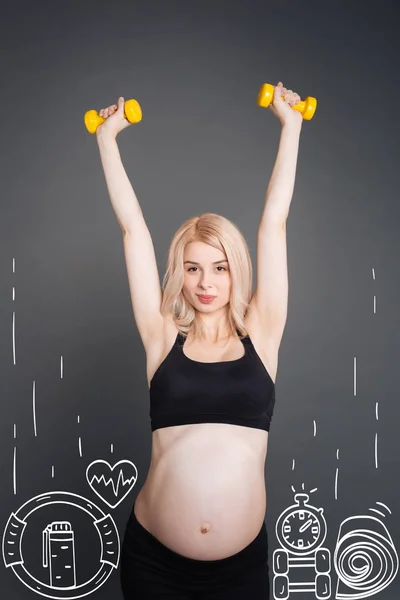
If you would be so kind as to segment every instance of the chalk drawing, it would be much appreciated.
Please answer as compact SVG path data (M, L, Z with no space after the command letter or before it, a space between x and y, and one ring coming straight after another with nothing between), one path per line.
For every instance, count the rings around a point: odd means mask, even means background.
M393 581L398 571L399 565L398 555L388 530L379 518L369 515L352 516L344 521L340 526L334 554L334 564L338 577L336 596L338 600L367 598L383 590ZM376 513L385 514L375 509L370 509Z
M110 508L114 508L120 504L133 488L137 480L138 474L136 466L129 460L121 460L112 467L107 461L99 459L93 462L87 467L86 474L87 481L91 488Z
M101 587L118 566L120 554L120 541L116 524L110 515L105 513L92 502L81 496L68 492L54 491L42 494L31 499L10 515L3 534L2 547L3 560L6 567L12 569L14 573L26 587L38 594L48 598L61 599L72 599L84 597ZM39 574L30 572L25 565L23 548L24 534L33 515L37 511L54 511L54 505L61 505L66 508L71 506L82 511L84 518L89 517L89 525L94 528L94 539L98 541L99 559L96 572L89 574L85 581L77 583L76 544L73 524L70 520L48 521L36 541L38 554L42 553L42 568ZM46 512L42 515L46 520ZM81 571L86 568L83 564Z
M294 497L295 503L282 512L276 523L276 536L281 548L276 549L273 554L273 598L288 599L291 593L300 593L313 592L318 599L331 598L331 554L328 548L323 547L327 532L327 525L323 513L323 508L317 508L307 503L310 496L306 493L296 493Z

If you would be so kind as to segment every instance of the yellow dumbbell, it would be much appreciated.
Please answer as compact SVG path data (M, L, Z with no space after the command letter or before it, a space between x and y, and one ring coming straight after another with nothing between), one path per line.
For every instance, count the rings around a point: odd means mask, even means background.
M306 99L301 101L297 104L291 107L292 108L302 113L303 119L308 120L312 119L314 115L317 106L317 102L316 98L308 96ZM262 107L268 107L273 100L274 94L274 90L275 86L265 83L260 88L257 100L257 104Z
M124 104L124 115L130 123L136 123L141 121L142 117L142 111L139 103L134 99L127 99ZM87 129L90 133L94 134L99 126L106 120L99 115L97 111L93 110L90 110L85 113L84 118L84 122Z

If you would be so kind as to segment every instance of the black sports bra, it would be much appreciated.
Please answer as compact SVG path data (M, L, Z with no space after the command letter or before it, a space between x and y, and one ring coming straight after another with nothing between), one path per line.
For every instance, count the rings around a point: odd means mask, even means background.
M237 360L204 363L190 359L183 353L184 336L179 332L171 350L155 372L150 383L150 415L152 431L162 428L179 425L205 423L223 423L240 425L269 431L275 403L275 385L248 336L242 339L245 349L245 355Z

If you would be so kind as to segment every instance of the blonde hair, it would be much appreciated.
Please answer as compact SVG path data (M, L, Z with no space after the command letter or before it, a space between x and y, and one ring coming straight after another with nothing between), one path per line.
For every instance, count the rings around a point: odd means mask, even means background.
M241 338L247 334L244 324L244 318L248 309L252 293L252 266L250 253L245 238L235 224L223 216L213 213L203 213L184 222L176 232L171 242L168 254L166 271L162 283L163 296L160 310L163 316L171 315L176 326L186 336L191 329L196 340L203 337L205 329L202 317L196 317L197 312L184 296L182 291L184 279L184 252L187 245L192 242L200 241L210 245L224 252L229 264L232 282L228 314L228 326L231 333L236 334Z

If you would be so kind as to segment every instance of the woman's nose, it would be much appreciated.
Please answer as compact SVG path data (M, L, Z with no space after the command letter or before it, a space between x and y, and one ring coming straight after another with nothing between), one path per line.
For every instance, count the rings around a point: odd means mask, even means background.
M203 288L210 287L211 283L210 279L208 276L204 276L200 278L200 282L199 283L200 287L205 287Z

